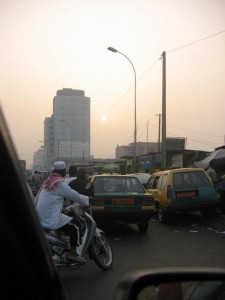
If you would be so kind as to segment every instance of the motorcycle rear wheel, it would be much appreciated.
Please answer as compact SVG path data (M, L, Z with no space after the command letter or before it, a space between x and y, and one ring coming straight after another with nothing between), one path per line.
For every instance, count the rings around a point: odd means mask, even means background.
M113 252L111 247L105 235L101 233L101 237L94 237L94 238L91 244L91 251L92 257L94 260L97 266L103 270L108 270L112 268L113 264Z

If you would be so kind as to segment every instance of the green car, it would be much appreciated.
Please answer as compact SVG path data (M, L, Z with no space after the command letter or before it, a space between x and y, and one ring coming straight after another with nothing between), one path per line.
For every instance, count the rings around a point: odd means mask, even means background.
M95 219L101 221L130 223L137 224L140 232L147 232L148 228L148 222L154 213L154 201L153 196L146 191L136 176L116 175L105 174L107 175L95 175L91 181L91 189L94 196L92 204L92 214Z

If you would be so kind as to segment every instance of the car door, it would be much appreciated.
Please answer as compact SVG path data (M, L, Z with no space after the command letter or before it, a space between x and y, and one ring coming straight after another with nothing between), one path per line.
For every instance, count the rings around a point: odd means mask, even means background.
M153 175L150 180L146 189L147 192L153 195L154 201L155 202L157 202L159 197L158 184L159 184L160 176L161 175Z
M162 177L161 175L160 179L157 184L157 200L163 208L164 207L172 200L168 197L168 186L169 174L165 173L166 174L162 174Z

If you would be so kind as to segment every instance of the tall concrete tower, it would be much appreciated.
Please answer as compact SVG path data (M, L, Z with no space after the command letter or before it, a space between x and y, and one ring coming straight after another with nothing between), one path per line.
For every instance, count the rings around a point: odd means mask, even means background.
M66 161L71 164L72 163L82 161L87 161L90 157L90 98L85 96L84 91L80 90L76 90L69 88L64 88L63 90L58 90L56 95L53 100L53 114L52 118L54 154L55 159L61 159Z

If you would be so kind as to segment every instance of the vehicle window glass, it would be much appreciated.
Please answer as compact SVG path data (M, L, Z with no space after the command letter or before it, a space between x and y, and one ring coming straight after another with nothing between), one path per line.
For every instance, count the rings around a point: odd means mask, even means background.
M182 173L177 173L173 175L173 185L175 188L182 187L183 183L182 177Z
M147 184L147 188L152 188L152 187L155 177L151 177L148 182Z
M94 190L96 193L100 192L104 192L104 180L101 178L96 178L94 181Z
M141 193L145 192L145 191L139 180L136 178L129 178L127 181L127 190L130 192L134 192Z
M166 175L163 175L161 182L160 189L161 191L166 192L167 190L168 175L169 174L164 174Z
M173 184L174 188L183 188L192 186L193 187L204 186L208 186L210 183L207 177L204 173L204 172L199 171L195 171L193 172L187 172L179 173L175 173L173 179Z
M143 193L146 191L145 190L140 182L137 178L130 178L128 177L124 178L114 177L108 178L110 177L104 178L100 178L96 177L94 183L94 189L96 193L119 193L132 192Z
M156 189L157 187L158 182L160 177L158 176L156 176L153 180L152 185L152 189Z

